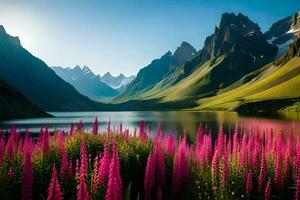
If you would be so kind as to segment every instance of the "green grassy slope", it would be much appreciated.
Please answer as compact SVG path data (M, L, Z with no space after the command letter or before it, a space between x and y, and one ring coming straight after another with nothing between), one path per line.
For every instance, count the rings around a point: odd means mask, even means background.
M275 100L292 99L296 99L300 98L300 92L299 88L300 82L300 57L295 57L285 64L281 66L277 66L271 64L261 69L260 73L253 77L251 81L231 90L221 93L213 97L201 99L196 102L200 105L196 109L206 109L228 110L236 108L244 104L249 103ZM284 103L282 100L283 105L284 107Z

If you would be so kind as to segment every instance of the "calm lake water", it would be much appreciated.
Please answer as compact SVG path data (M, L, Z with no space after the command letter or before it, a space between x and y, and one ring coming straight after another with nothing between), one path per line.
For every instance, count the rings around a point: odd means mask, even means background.
M224 130L231 133L236 124L249 128L253 126L268 129L290 131L292 127L296 133L300 130L300 113L287 113L270 117L264 117L242 116L234 112L196 112L174 111L168 112L49 112L56 117L48 118L18 119L0 122L0 130L8 129L14 124L21 131L25 131L25 128L29 128L30 132L39 132L41 127L47 127L52 131L56 129L62 129L68 132L71 122L78 123L81 119L84 124L84 129L91 129L96 116L98 117L99 125L99 130L106 130L108 120L110 119L112 130L114 126L118 127L120 123L122 123L123 129L128 128L131 130L138 128L141 118L143 118L147 128L149 124L151 128L151 134L154 135L159 123L161 124L161 127L164 132L172 131L175 136L182 135L186 128L188 136L193 138L196 134L197 128L200 123L204 126L207 125L213 134L217 133L220 124L223 124Z

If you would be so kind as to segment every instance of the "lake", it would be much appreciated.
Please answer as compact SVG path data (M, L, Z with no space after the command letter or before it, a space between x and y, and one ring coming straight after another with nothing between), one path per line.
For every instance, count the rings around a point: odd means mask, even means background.
M48 112L56 117L48 118L43 118L21 119L9 120L0 122L0 130L8 129L14 124L21 131L25 131L25 128L29 128L30 132L39 132L41 127L47 127L52 131L55 129L62 129L68 131L70 127L71 122L77 123L81 120L83 121L85 129L91 129L96 116L98 117L99 125L99 130L106 130L108 120L110 119L112 128L122 123L123 129L128 128L132 130L137 127L138 128L141 118L144 119L146 128L149 124L151 128L151 134L154 135L159 123L161 124L161 128L165 133L171 131L175 136L182 135L185 129L186 129L188 135L193 138L196 134L197 128L200 123L204 126L207 125L214 135L218 132L218 127L222 124L226 132L232 132L232 131L236 124L249 128L254 127L259 127L270 130L272 128L276 131L281 130L290 131L293 127L296 133L300 128L300 113L285 113L266 117L264 116L243 116L235 112L196 112L178 111L158 112L140 111L138 112Z

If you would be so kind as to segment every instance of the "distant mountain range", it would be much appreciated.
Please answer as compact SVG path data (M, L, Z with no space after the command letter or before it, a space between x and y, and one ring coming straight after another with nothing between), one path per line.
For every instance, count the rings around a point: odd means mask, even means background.
M56 73L41 60L34 56L22 47L18 37L13 37L7 34L3 26L0 26L0 79L4 80L10 84L30 101L44 110L50 111L71 110L91 110L103 108L103 104L101 104L94 102L85 96L81 95L75 88L55 74Z
M136 76L126 77L121 74L114 78L109 72L102 76L94 74L88 67L63 68L57 67L50 68L42 61L32 55L22 47L18 38L10 36L5 32L4 27L0 25L0 81L0 95L2 106L0 110L3 116L28 116L27 113L34 113L31 116L46 115L41 109L54 111L67 110L176 110L180 109L197 110L236 110L241 112L258 111L300 110L300 49L300 11L275 23L264 34L258 25L243 14L224 13L212 34L205 39L204 46L197 52L188 42L182 42L173 54L169 51L140 70ZM94 101L105 101L112 100L112 104L105 104ZM28 108L28 112L24 108Z
M122 92L123 92L131 78L135 77L128 78L123 75L118 76L116 78L112 76L107 74L102 77L93 73L90 68L86 66L81 67L77 66L72 69L68 67L67 68L59 67L52 67L56 74L76 88L80 93L87 96L95 101L101 101L103 102L111 100ZM113 87L110 86L115 86Z
M134 75L127 77L122 74L122 73L117 76L113 76L108 72L102 76L100 76L98 75L101 81L105 83L112 88L120 92L121 93L125 91L128 84L130 84L135 78L135 76Z

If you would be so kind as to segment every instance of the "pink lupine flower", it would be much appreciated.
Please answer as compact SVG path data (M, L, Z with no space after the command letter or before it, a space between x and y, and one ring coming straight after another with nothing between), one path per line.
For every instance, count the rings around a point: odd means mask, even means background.
M61 165L60 171L60 175L62 178L64 174L68 169L68 162L67 153L65 149L64 148L62 152Z
M93 134L96 135L98 134L98 120L96 116L93 127Z
M31 200L32 196L33 175L32 168L32 160L31 155L29 152L25 152L24 155L24 159L23 174L21 192L21 200Z
M216 181L218 176L219 170L219 154L217 149L214 153L213 159L212 162L212 169L213 181Z
M100 184L104 184L105 183L107 179L109 174L110 158L109 148L108 143L105 143L104 146L104 152L102 157L100 161L98 176L99 174L99 182Z
M271 191L271 179L269 179L266 186L264 196L264 200L269 200L270 199Z
M57 136L56 141L57 139L57 145L60 152L63 152L65 148L64 141L64 131L60 131Z
M223 168L222 181L222 186L225 187L226 187L228 179L228 160L227 153L224 154L223 164Z
M178 148L177 152L174 159L173 168L172 187L172 195L173 199L177 199L179 194L180 194L181 188L186 183L188 176L189 171L188 164L187 156L186 152L185 139L183 139L180 144Z
M93 175L93 182L92 180L93 184L93 189L95 192L98 188L100 184L99 181L99 174L98 176L99 168L99 162L98 155L97 155L94 160L94 164Z
M12 128L11 134L8 139L8 141L6 145L6 155L12 158L14 156L15 142L15 133Z
M80 169L81 171L79 172L84 174L85 177L87 175L88 161L87 154L86 145L84 140L81 141L80 157Z
M157 183L159 186L163 186L165 182L165 161L163 152L160 146L158 144L155 148L156 162L156 171Z
M279 190L282 186L282 182L281 171L281 157L279 152L278 152L276 157L275 160L275 173L274 178L275 176L274 180L275 178L274 182L275 180L275 185Z
M252 172L248 172L246 182L246 193L250 193L251 192L253 188L252 177Z
M80 173L79 184L77 188L77 200L89 200L89 196L86 183L85 180L85 176L83 166L81 166L80 169Z
M68 178L71 179L72 179L73 175L74 171L73 173L73 167L72 162L70 159L68 166L68 171L67 175L68 173Z
M78 132L82 132L83 130L83 122L84 121L80 120L77 126L77 130Z
M1 135L0 140L0 166L2 163L4 158L5 144L5 140Z
M247 139L245 133L243 136L241 149L240 158L240 163L242 167L246 167L247 159Z
M265 184L266 168L266 164L264 151L263 150L262 155L261 164L259 177L258 182L258 190L259 192L263 192L264 184Z
M167 138L167 139L164 146L165 150L170 157L173 157L174 153L175 155L176 147L176 142L173 138L173 136L171 132L169 132Z
M237 162L238 157L237 156L239 140L238 142L238 136L237 125L234 132L233 141L233 145L232 152L233 158L236 164L237 164L238 160Z
M105 198L107 200L122 200L123 196L123 189L122 182L120 174L120 167L119 158L116 145L116 141L114 141L113 150L113 154L109 169L109 175L106 193Z
M60 190L60 185L57 178L56 170L55 165L53 165L53 169L51 181L48 188L47 199L48 200L62 200L62 194Z
M151 152L148 157L146 168L144 181L145 197L146 200L151 200L151 195L155 182L155 161L151 159L153 159L153 156Z

